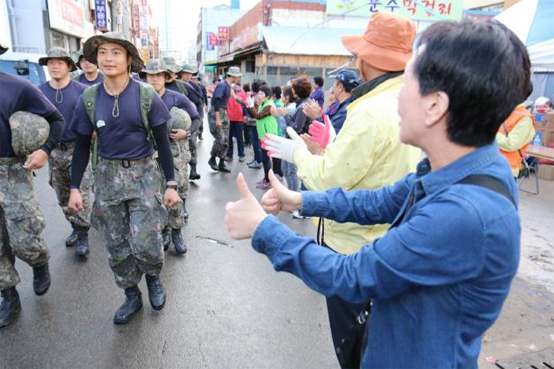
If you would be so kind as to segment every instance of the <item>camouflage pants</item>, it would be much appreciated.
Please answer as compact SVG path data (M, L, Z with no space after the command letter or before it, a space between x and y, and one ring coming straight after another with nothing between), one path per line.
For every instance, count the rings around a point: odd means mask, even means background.
M171 143L174 165L175 180L178 184L178 193L181 199L186 199L188 188L188 173L186 167L185 157L181 151L183 146L184 141L180 141L179 143ZM163 228L168 227L175 229L181 229L185 223L182 204L178 202L175 206L167 208L168 218ZM160 188L160 194L163 198L165 191L165 186L162 181ZM161 166L159 166L160 174L163 178L163 172Z
M220 109L220 120L222 125L219 130L216 130L215 119L215 113L214 109L211 109L208 114L210 132L215 139L212 147L210 155L213 157L218 157L222 159L225 157L228 147L229 127L230 123L228 119L227 113L225 109Z
M108 252L109 265L115 277L116 284L121 288L125 288L137 285L143 274L158 276L162 270L164 258L162 248L161 228L167 221L167 214L162 204L162 199L159 193L161 179L158 167L153 159L147 158L133 161L109 160L100 158L98 164L95 175L95 200L92 212L92 225L98 232Z
M41 235L45 225L45 220L39 208L37 199L33 188L32 173L22 167L23 160L15 158L0 158L0 291L16 286L20 280L19 276L14 266L16 256L32 267L42 266L49 261L50 252Z
M192 165L196 165L197 163L197 143L199 131L193 133L192 134L188 141L189 149L191 158L190 159L189 163Z
M81 184L80 190L83 201L83 210L77 213L67 207L69 196L69 192L71 165L74 147L74 143L66 144L65 150L58 146L51 153L49 158L50 176L50 183L56 194L59 203L67 220L74 226L86 228L90 228L91 207L90 202L92 179L92 174L91 165L89 164L84 174Z

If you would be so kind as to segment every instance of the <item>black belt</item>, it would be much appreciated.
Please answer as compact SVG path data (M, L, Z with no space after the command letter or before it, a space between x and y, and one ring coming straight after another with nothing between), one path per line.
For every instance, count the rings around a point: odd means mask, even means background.
M139 165L147 163L153 160L151 156L143 158L139 159L105 159L100 157L101 160L107 163L112 164L119 164L123 167L125 168L129 168L134 165Z

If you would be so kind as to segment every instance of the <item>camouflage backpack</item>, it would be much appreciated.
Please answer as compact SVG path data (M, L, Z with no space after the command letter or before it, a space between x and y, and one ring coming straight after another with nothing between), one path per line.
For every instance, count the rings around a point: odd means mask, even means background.
M176 84L177 87L180 92L185 95L188 96L188 91L186 86L183 82L179 80L175 80Z
M39 149L44 144L48 137L50 130L50 126L46 119L38 115L23 111L17 111L10 116L9 121L11 132L11 145L15 154L20 157L24 157Z
M148 120L148 115L150 111L154 94L156 93L153 87L143 82L138 82L140 87L141 115L144 127L147 132L147 139L152 141L156 150L154 139L152 139L153 135ZM96 101L98 90L100 84L96 84L89 87L83 92L83 101L87 114L95 129L97 131L98 127L96 125L95 116L94 116ZM92 162L92 168L95 169L98 161L98 138L94 142Z

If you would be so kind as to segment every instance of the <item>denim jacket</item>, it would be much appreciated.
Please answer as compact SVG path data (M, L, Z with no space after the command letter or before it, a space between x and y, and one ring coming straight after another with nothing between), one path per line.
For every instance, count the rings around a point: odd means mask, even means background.
M421 161L415 174L410 174L393 185L372 191L362 190L346 192L338 188L322 192L302 192L302 215L321 216L343 222L366 224L394 223L413 192L415 203L404 216L404 221L381 238L365 246L358 252L347 256L339 254L318 245L310 238L297 235L272 216L266 217L256 230L252 242L254 249L267 255L276 270L290 272L302 279L309 287L327 296L337 296L353 303L373 302L367 330L368 337L362 361L362 368L477 368L482 336L498 317L518 267L520 248L520 220L515 206L509 199L486 188L456 183L471 174L484 174L500 179L517 201L517 189L506 160L500 155L496 143L474 150L447 166L431 172L428 160Z

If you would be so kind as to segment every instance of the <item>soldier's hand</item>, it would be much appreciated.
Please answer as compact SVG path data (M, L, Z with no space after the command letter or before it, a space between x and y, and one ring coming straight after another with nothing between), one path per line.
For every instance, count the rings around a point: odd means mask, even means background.
M215 130L218 131L220 131L222 126L221 122L216 122L215 126Z
M28 156L26 161L23 166L25 169L30 170L40 169L41 168L45 165L48 158L48 154L43 150L42 149L38 149L32 153Z
M272 189L265 193L262 198L261 203L264 211L270 214L276 215L281 211L288 211L299 210L301 209L302 199L301 193L289 190L276 178L272 170L270 170L269 175L270 182L272 186Z
M173 131L172 129L169 135L169 136L171 140L176 141L187 139L188 137L187 131L180 129L174 129Z
M71 189L68 204L68 208L75 211L79 212L79 211L83 210L83 203L81 195L79 190L77 189Z
M250 191L243 177L242 173L240 173L237 178L237 186L239 191L240 197L238 201L226 203L225 223L228 231L231 237L238 240L242 239L251 238L259 224L262 222L267 215L262 208L258 201Z
M169 188L167 188L165 192L163 201L165 206L168 207L172 207L176 205L180 202L182 201L178 194L176 190Z

